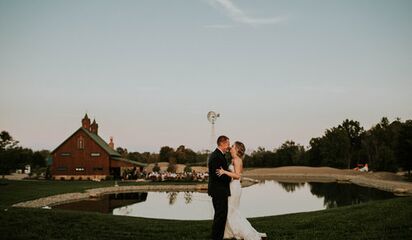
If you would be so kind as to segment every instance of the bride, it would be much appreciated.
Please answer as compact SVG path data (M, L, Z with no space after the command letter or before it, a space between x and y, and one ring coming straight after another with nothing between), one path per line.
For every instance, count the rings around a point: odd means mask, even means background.
M259 240L263 238L266 239L266 234L257 232L251 225L247 219L240 214L239 206L240 202L241 193L242 191L240 181L241 175L243 171L243 164L242 159L245 153L245 147L243 143L236 141L229 151L232 157L232 162L229 167L229 171L227 171L222 168L219 169L215 172L220 176L225 174L233 179L230 183L230 189L231 195L228 200L228 211L226 225L224 233L224 238L231 238L249 240Z

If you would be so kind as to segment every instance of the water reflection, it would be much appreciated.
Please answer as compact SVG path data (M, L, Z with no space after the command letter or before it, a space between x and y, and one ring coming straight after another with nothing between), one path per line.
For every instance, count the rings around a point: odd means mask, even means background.
M278 182L283 188L286 192L293 192L298 189L306 185L304 184L306 183L294 183L282 182Z
M270 181L266 181L246 188L242 188L242 196L240 204L240 210L245 217L253 217L277 215L291 213L312 211L355 204L373 200L392 198L396 197L391 193L350 184L326 183L293 183ZM132 193L112 194L106 195L101 198L87 200L55 206L57 208L69 209L85 211L94 211L118 215L170 219L178 219L195 220L212 219L213 215L213 210L211 199L206 193L198 192L141 192L139 193Z
M104 195L99 198L93 198L85 200L74 202L62 204L52 207L54 208L74 210L83 211L97 212L106 213L112 213L114 209L124 206L146 201L148 194L147 192L134 192L132 193L124 193L110 194Z
M337 182L327 183L318 183L314 182L304 183L298 183L278 182L286 192L292 193L306 184L309 184L311 193L316 196L324 199L324 206L327 208L331 208L350 205L358 204L366 202L373 200L379 200L388 199L394 197L393 193L382 191L377 190L372 188L364 187L353 184L335 183Z
M176 199L178 193L176 192L167 192L167 193L169 200L169 205L173 205L175 203Z
M381 191L371 188L363 187L353 184L326 183L309 183L311 193L321 198L324 198L324 203L325 207L330 208L357 204L367 202L373 200L379 200L393 198L394 194L389 192Z
M186 204L190 204L192 201L192 193L190 192L185 192L184 195L185 202Z

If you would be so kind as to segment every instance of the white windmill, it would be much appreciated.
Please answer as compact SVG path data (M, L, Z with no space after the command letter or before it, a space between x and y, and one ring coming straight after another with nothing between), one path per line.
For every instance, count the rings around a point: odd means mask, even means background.
M215 123L218 117L220 117L220 114L213 111L209 111L207 115L207 118L208 120L211 124L211 133L210 142L211 148L209 149L213 149L215 138L216 138L215 133Z
M213 146L214 148L216 138L215 133L215 123L218 117L220 117L220 114L213 111L209 111L207 115L207 118L208 120L211 124L211 128L210 145L210 150L213 151ZM209 213L210 213L209 217L212 218L213 218L213 214L214 210L213 210L211 205L209 203ZM207 160L206 167L208 167L208 162ZM209 160L209 157L208 158Z

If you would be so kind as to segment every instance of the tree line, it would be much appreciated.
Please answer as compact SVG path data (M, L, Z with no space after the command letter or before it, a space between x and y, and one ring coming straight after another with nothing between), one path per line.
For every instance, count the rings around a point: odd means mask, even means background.
M316 137L311 139L308 146L305 147L290 140L285 141L280 147L270 150L260 147L250 154L246 154L244 163L245 167L270 167L293 166L297 165L318 167L323 166L345 169L353 168L360 164L367 164L371 170L378 171L397 171L400 169L410 171L412 167L412 120L407 120L403 122L399 119L389 122L388 118L384 117L381 121L366 131L358 121L346 119L340 125L325 130L324 134L320 137ZM147 163L168 162L172 164L206 165L208 155L211 151L196 152L182 145L175 149L168 146L163 146L158 153L146 153L132 152L128 153L126 149L118 148L117 150L126 158L137 161Z
M274 167L299 165L316 167L325 166L337 168L353 168L360 164L367 164L372 171L396 171L403 169L410 172L412 165L412 119L402 122L399 118L391 122L385 116L382 120L367 131L357 121L346 119L339 125L326 130L321 137L312 138L306 148L290 140L285 141L280 147L270 150L260 147L250 154L246 154L244 163L245 167ZM6 131L1 131L0 136L0 174L4 175L15 169L23 169L25 165L29 165L33 168L42 168L46 166L46 160L50 153L48 150L36 151L19 146L17 141ZM130 152L125 148L118 147L116 150L125 158L144 163L168 162L172 165L181 164L206 166L210 151L196 152L181 145L175 149L168 146L163 146L158 153L142 152Z
M13 170L20 169L24 169L26 165L30 165L33 172L46 172L47 158L50 154L49 150L33 151L32 149L19 146L19 141L13 139L13 137L6 131L2 131L0 134L0 174L3 178Z
M245 166L250 167L274 167L298 165L311 166L315 167L324 166L339 168L353 168L360 164L368 164L369 168L376 171L396 171L400 169L404 169L410 173L412 166L412 120L408 120L403 123L399 118L391 122L385 116L379 123L365 131L358 121L346 119L339 125L326 130L322 136L311 139L307 148L292 141L287 141L278 148L271 151L259 148L249 155L245 156Z
M141 153L137 152L128 152L127 149L119 147L116 150L125 158L136 161L149 164L151 163L164 162L168 162L171 164L178 164L201 165L206 165L208 156L211 151L196 152L191 149L184 146L185 145L181 145L175 149L173 147L165 146L161 147L159 153L155 153L145 152Z

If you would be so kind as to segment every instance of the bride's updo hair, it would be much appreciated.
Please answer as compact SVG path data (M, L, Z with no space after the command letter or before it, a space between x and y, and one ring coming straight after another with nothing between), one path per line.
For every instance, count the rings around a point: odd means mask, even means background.
M243 158L245 154L245 145L241 142L237 141L233 144L235 144L237 152L237 156L241 158Z

